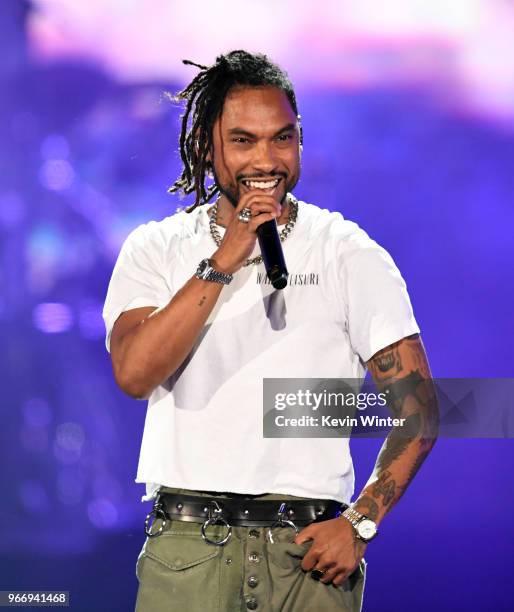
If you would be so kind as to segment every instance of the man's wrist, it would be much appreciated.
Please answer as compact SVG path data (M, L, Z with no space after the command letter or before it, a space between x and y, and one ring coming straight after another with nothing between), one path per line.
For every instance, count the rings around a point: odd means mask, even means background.
M214 254L210 259L212 266L216 271L229 275L233 275L237 270L234 270L234 268L226 265L222 260L220 261Z
M378 533L377 525L371 518L357 510L353 504L349 505L341 515L342 518L350 523L354 529L356 538L366 543L375 538Z
M383 518L383 514L379 506L379 502L364 490L359 497L351 504L352 508L374 521L379 526Z

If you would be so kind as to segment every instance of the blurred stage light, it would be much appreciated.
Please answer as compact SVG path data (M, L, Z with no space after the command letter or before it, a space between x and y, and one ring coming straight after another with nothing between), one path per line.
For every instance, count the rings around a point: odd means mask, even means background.
M96 64L100 70L110 72L115 80L137 83L168 82L185 83L195 75L195 68L181 64L185 57L204 64L212 63L218 54L240 48L264 52L287 68L297 87L372 87L401 82L406 86L423 82L427 93L441 93L438 102L454 111L479 113L503 120L514 115L513 93L514 87L514 5L507 0L430 0L391 0L384 4L371 0L326 0L321 6L308 0L257 0L242 3L235 0L220 2L153 0L150 10L148 3L129 3L118 0L36 0L37 8L29 18L29 39L35 61L45 62L71 57L78 63ZM109 37L99 38L98 31L109 31ZM137 49L137 53L127 53L127 49Z
M67 305L60 303L41 303L34 308L33 315L34 326L41 331L48 334L67 332L73 325L73 316L71 310Z
M54 455L61 464L68 465L76 463L80 460L82 454L82 450L85 438L84 431L80 424L73 422L66 422L57 426L53 447Z
M84 443L85 436L83 428L80 424L73 422L67 422L59 425L56 430L56 443L65 450L72 451L80 451Z
M67 139L62 134L50 134L42 141L40 150L42 158L46 160L57 159L67 159L69 156L69 145Z
M40 168L39 176L41 184L49 190L60 191L66 190L72 185L75 175L73 168L67 160L63 159L56 159L52 158L45 161Z
M107 529L114 526L117 522L118 518L118 512L114 504L109 499L103 498L97 498L89 503L87 510L90 522L95 526L101 529Z
M64 257L66 253L66 249L65 240L60 229L54 225L46 224L37 226L33 228L27 239L26 254L29 264L35 266L39 269L44 268L52 268L57 267L59 263Z

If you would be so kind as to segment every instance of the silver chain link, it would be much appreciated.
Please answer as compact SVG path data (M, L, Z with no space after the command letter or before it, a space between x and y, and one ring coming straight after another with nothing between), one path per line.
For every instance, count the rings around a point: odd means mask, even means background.
M290 208L287 222L280 234L280 241L283 242L291 232L297 220L298 208L298 200L290 192L288 195ZM216 226L217 216L219 197L210 211L210 216L209 225L211 234L218 248L221 244L222 238ZM251 259L247 259L243 266L247 266L262 263L262 255L259 255Z

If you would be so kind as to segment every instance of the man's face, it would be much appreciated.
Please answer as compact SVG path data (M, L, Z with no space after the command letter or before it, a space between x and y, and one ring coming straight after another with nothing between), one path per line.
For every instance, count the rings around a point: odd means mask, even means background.
M265 189L263 193L272 195L281 203L298 182L300 174L299 124L296 116L285 93L277 87L237 87L230 90L225 100L222 112L213 126L213 167L215 180L222 194L236 207L242 195L248 191L260 189L254 182L253 187L248 184L249 180L274 182L273 187Z

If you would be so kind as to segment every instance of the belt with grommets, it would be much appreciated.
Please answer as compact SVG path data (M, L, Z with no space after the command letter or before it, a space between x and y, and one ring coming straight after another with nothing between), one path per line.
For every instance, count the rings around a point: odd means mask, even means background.
M162 534L168 520L175 520L202 523L202 535L206 541L205 530L209 525L222 524L226 526L230 534L232 526L263 527L287 526L295 528L305 526L313 522L317 522L338 517L349 505L334 500L326 499L270 500L261 500L242 497L197 496L184 494L159 492L157 496L152 510L148 515L145 522L145 532L150 538ZM159 528L155 527L159 518L161 522Z

